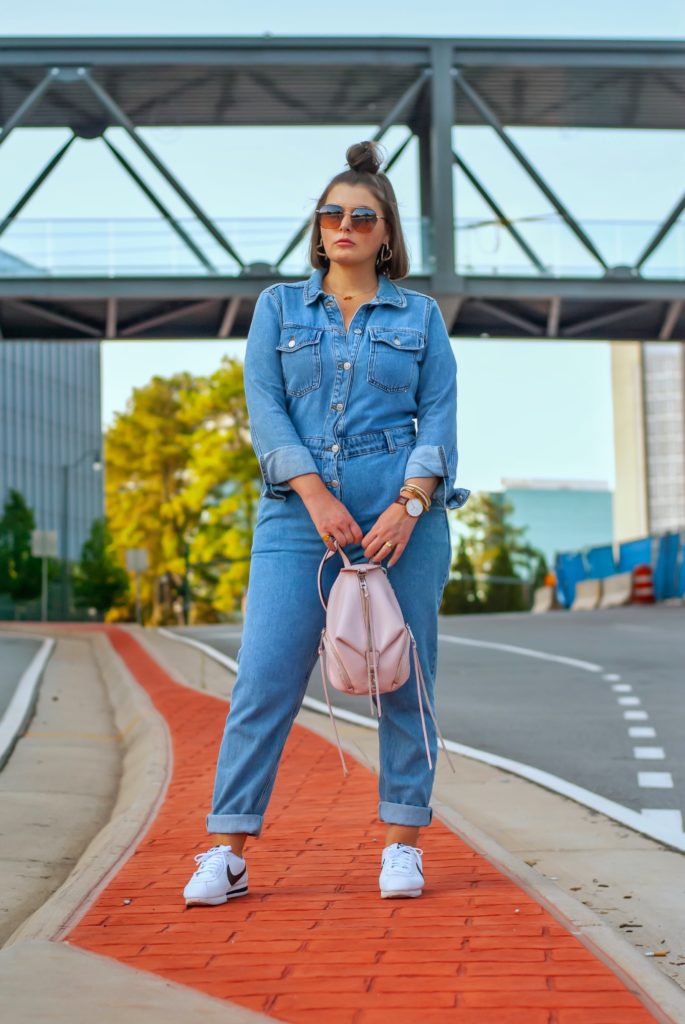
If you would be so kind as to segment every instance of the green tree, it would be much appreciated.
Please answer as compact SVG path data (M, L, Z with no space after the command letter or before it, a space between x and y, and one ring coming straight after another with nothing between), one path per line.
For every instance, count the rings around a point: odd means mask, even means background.
M527 607L523 583L531 580L539 565L542 553L526 541L527 527L516 526L511 520L515 507L500 494L484 492L473 496L465 508L463 521L470 531L470 550L477 575L511 576L522 580L521 586L503 583L489 585L485 602L485 610L518 610Z
M11 488L6 501L0 521L0 592L8 593L16 602L27 601L38 597L41 591L41 560L31 554L31 535L35 527L35 519L32 511L21 493Z
M82 546L80 561L73 571L73 590L76 607L94 608L100 613L104 613L125 600L129 591L129 579L128 574L118 561L113 548L112 536L108 528L106 517L94 519L89 536Z
M197 425L192 437L187 487L182 497L199 524L189 549L195 611L207 619L209 605L222 612L233 612L248 582L250 552L261 485L259 465L251 444L248 414L244 393L243 366L240 361L225 357L219 369L206 380L203 387L189 396L188 408L190 419Z
M189 396L198 388L199 381L187 372L167 378L156 376L145 386L134 389L125 412L117 415L105 438L106 488L106 508L109 527L120 558L126 548L145 548L148 552L149 568L142 578L142 604L151 609L154 622L171 621L173 593L168 592L166 601L162 603L155 581L165 574L182 580L184 572L186 538L197 524L182 498L187 482L187 472L194 426L187 414Z
M505 546L497 550L493 560L490 575L495 578L488 583L484 605L484 611L489 612L514 611L524 611L527 606L523 593L523 587L515 584L501 581L496 578L501 577L517 577L509 551Z
M117 551L135 546L148 550L149 570L143 580L143 606L152 606L152 622L174 621L173 607L190 580L193 607L205 617L235 609L247 581L251 542L261 485L259 466L251 444L241 362L226 357L217 371L207 378L184 373L170 378L154 377L146 387L135 389L124 414L118 415L106 438L105 455L107 472L106 497L109 522Z
M461 536L459 540L457 555L452 568L457 577L449 580L445 587L442 604L440 610L441 614L465 614L478 612L482 610L482 603L479 597L477 586L474 576L474 567L467 549L465 538Z

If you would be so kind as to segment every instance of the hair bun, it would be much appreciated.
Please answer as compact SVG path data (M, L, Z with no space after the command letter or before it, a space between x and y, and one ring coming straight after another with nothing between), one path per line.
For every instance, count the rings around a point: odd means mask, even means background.
M346 159L349 167L356 172L377 174L383 161L381 150L379 146L376 142L369 140L365 140L349 147L346 153Z

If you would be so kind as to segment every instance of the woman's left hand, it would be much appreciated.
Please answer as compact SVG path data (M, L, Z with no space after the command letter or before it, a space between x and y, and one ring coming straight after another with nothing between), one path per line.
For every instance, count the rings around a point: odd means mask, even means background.
M391 556L387 565L388 569L398 561L406 547L418 519L407 514L404 506L393 503L382 513L368 532L362 539L361 543L368 561L379 562L385 558ZM393 545L392 549L384 545L389 542Z

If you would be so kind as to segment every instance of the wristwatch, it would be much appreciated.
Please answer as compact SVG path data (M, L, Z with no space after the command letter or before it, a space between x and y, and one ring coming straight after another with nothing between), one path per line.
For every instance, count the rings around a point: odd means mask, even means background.
M414 518L418 518L424 511L424 507L422 503L418 498L401 495L394 502L405 506L407 513Z

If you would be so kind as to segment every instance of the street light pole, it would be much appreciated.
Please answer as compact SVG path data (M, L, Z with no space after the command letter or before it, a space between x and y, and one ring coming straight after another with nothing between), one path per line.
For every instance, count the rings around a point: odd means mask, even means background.
M69 618L69 598L70 594L68 564L68 531L69 509L69 471L77 466L89 456L93 456L92 469L96 472L101 471L102 467L100 448L85 450L74 462L62 464L60 468L61 472L62 505L61 512L60 548L61 554L61 595L62 615L64 622Z

